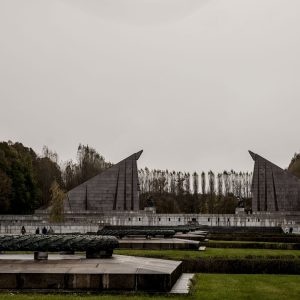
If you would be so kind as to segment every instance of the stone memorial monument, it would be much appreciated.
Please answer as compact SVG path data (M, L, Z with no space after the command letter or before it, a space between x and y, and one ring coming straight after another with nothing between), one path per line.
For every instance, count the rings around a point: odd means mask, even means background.
M253 175L252 188L252 212L291 212L300 211L300 179L292 174L288 171L281 168L264 158L250 151L249 152L255 162Z
M116 164L87 181L69 191L65 200L64 207L65 212L82 212L86 211L99 212L103 212L116 211L120 212L125 211L139 211L139 185L138 176L137 161L142 153L142 151L139 151Z

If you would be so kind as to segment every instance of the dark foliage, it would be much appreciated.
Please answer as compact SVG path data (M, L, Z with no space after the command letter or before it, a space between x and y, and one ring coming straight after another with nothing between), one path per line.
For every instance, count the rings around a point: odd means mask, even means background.
M94 176L100 173L113 165L109 162L106 162L103 156L102 156L93 148L86 145L79 144L77 151L77 160L75 163L72 161L68 161L65 165L63 173L63 176L66 190L70 190L82 183L88 180Z
M216 273L239 274L300 274L300 259L290 259L283 257L284 258L273 259L254 257L253 258L249 257L249 258L240 259L218 258L200 258L196 260L194 259L183 259L183 272L188 273Z
M213 196L205 194L206 195L198 194L199 195L188 193L190 194L174 194L165 192L161 193L148 192L140 195L140 209L144 209L147 203L147 198L148 200L150 196L153 199L156 207L157 213L220 213L234 213L238 203L238 199L232 194L224 195L220 196L214 195Z
M48 158L47 157L39 158L32 149L24 146L20 143L4 142L0 142L0 205L1 213L25 214L33 212L36 208L49 203L49 189L52 181L56 179L61 183L61 176L59 166Z
M300 178L300 153L295 153L294 156L291 161L289 165L288 170L289 171L294 175Z

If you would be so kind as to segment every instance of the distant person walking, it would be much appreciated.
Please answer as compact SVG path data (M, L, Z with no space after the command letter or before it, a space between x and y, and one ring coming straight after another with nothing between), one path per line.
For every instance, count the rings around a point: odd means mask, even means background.
M24 226L23 225L21 229L21 233L23 236L26 232L26 230Z
M52 227L50 225L49 231L48 229L48 234L54 234L54 231Z
M38 226L35 232L36 234L40 234L40 230Z
M45 226L44 226L42 230L42 234L46 235L47 234L47 230Z

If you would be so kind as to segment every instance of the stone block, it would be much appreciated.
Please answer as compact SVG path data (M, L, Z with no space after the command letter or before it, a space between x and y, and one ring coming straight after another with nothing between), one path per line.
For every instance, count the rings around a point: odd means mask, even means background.
M19 288L24 289L61 289L65 288L65 274L61 273L21 273L19 276Z
M172 285L171 284L170 277L165 275L166 274L138 274L137 277L137 290L141 290L151 292L162 291L166 292L171 290Z
M102 280L103 288L103 289L112 290L134 290L136 289L135 284L135 274L103 274Z
M70 289L80 289L97 290L101 290L103 289L102 280L102 275L100 274L68 274L67 288Z
M0 289L16 289L17 287L17 274L1 273L0 274Z

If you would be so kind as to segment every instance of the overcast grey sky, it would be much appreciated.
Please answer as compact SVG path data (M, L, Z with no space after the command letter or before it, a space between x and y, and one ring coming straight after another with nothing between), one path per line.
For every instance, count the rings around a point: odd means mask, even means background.
M287 166L293 153L300 150L299 134L300 124L300 0L47 0L0 0L0 99L1 105L0 140L20 141L40 152L44 144L55 150L63 160L74 158L79 141L93 146L110 161L115 162L136 151L145 149L139 161L139 166L193 171L210 170L221 171L225 169L252 170L253 162L247 150L251 149L282 167Z

